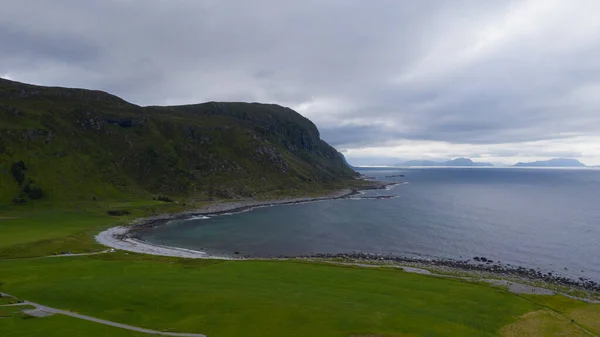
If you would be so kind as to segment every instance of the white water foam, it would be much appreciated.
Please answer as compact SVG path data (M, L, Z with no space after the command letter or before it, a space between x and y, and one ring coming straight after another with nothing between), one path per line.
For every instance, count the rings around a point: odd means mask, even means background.
M206 220L211 218L207 216L193 216L193 217L186 219L183 221L196 220Z

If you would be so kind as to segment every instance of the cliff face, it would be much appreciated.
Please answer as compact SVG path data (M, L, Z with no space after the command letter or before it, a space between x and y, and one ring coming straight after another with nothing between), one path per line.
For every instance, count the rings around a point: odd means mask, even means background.
M320 189L323 185L340 183L357 175L345 164L341 155L319 137L319 132L312 122L290 109L276 105L252 103L224 103L212 102L194 105L162 107L141 107L100 91L34 86L0 79L0 204L12 202L27 202L32 199L31 190L36 189L33 198L41 191L43 198L60 199L85 198L115 198L139 195L160 194L201 198L247 196L274 191Z

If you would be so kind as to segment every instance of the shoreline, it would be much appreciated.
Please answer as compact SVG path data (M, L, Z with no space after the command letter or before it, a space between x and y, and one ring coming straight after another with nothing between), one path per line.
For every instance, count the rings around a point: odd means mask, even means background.
M308 203L320 201L344 199L360 194L361 191L374 190L387 190L395 186L403 184L405 182L391 182L371 181L372 185L359 188L348 188L329 193L325 195L316 197L307 197L285 198L261 200L250 199L224 202L219 202L202 207L194 210L175 213L170 213L134 220L129 227L128 234L151 227L162 225L172 220L179 220L196 216L211 216L220 215L228 213L239 213L252 210L258 208L285 205L290 205Z
M132 227L121 226L110 228L96 235L95 238L97 242L103 245L114 249L137 253L161 256L188 258L221 259L227 259L211 256L204 252L174 247L167 247L153 244L140 240L135 239L127 236Z
M192 259L205 259L239 261L284 260L304 261L342 265L352 265L368 267L384 267L399 268L405 271L448 278L478 280L495 285L512 287L520 285L524 287L539 289L536 293L549 295L556 294L591 303L600 303L600 284L592 281L582 282L562 277L553 277L543 273L541 277L531 269L521 267L510 267L494 264L472 264L468 261L463 261L448 259L425 259L365 253L316 254L300 256L264 257L238 257L216 256L199 251L155 244L133 238L125 237L130 227L120 226L111 228L96 236L97 241L114 249L143 254Z
M527 268L520 266L506 265L499 262L483 262L479 256L472 259L462 260L443 258L421 258L360 252L351 253L325 254L313 254L293 257L297 259L321 261L338 261L385 266L392 266L396 265L430 269L450 275L472 276L478 276L484 279L496 279L523 282L533 284L540 284L547 289L562 288L559 292L566 295L564 289L586 293L587 297L600 301L600 283L583 277L577 279L561 276L551 272L543 272L539 269Z
M196 216L203 216L218 215L228 213L238 213L252 210L257 208L281 205L289 205L306 203L329 200L336 200L349 198L358 194L362 191L377 189L387 189L402 184L401 182L377 182L373 181L373 185L361 188L343 189L318 197L283 198L268 200L244 200L211 204L195 210L170 214L166 214L134 220L129 226L119 226L110 228L96 235L95 240L99 243L110 248L137 253L164 256L187 258L195 258L231 260L240 260L245 258L239 257L214 256L205 252L175 247L154 244L135 238L132 234L138 231L166 224L170 221L190 218Z

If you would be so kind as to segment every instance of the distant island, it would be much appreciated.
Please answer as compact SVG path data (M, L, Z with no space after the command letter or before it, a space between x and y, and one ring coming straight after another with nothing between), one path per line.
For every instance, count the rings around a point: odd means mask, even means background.
M514 167L586 167L586 165L575 159L557 158L544 161L524 162L520 162L514 165Z
M435 161L425 160L413 160L404 162L399 166L444 166L465 167L493 167L494 165L490 163L484 162L475 162L468 158L458 158L452 160L439 162Z

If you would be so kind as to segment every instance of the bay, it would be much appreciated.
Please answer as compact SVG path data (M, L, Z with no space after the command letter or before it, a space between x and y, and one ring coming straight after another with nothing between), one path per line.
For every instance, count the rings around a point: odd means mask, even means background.
M141 232L139 238L152 243L204 251L213 255L248 255L258 257L292 256L319 253L341 253L357 251L429 258L470 259L475 256L482 256L507 264L551 271L570 277L585 277L600 281L600 170L586 169L451 168L415 168L403 169L366 170L361 172L380 180L404 182L390 190L367 191L350 199L321 201L309 203L258 208L247 212L188 220L178 220ZM376 196L394 196L388 199L367 199ZM401 174L405 176L388 177Z

